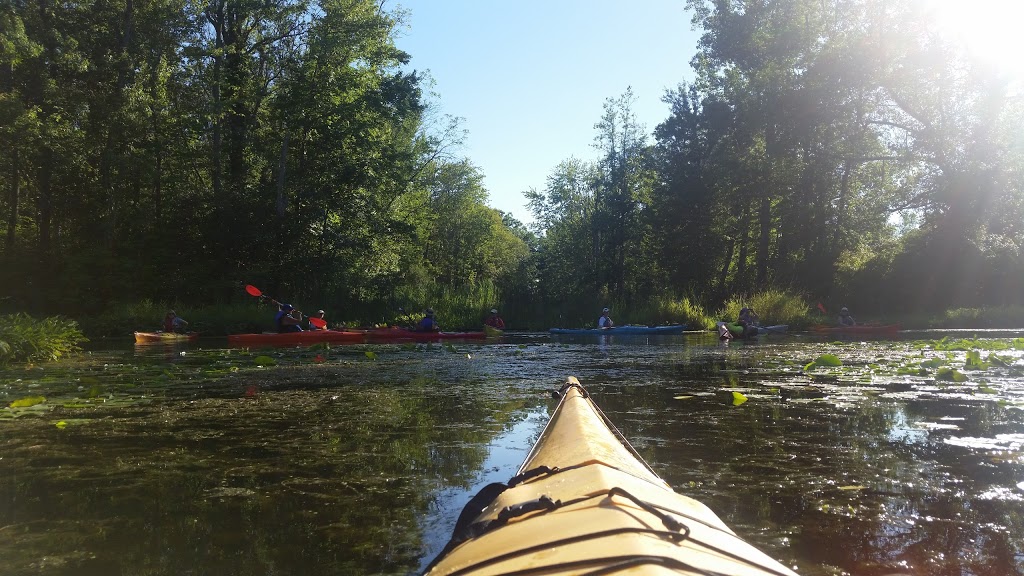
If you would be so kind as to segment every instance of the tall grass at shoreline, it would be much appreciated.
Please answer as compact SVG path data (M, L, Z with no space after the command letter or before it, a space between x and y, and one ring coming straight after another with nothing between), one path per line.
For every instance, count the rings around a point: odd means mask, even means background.
M0 316L0 365L6 365L15 362L33 362L54 361L70 353L80 350L79 344L87 340L75 321L57 316L40 319L22 313Z

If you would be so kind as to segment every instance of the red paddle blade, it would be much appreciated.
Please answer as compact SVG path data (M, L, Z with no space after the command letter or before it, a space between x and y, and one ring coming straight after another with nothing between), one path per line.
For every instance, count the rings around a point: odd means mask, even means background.
M324 328L327 326L327 322L323 319L314 317L309 317L309 323L319 328Z
M247 293L252 296L257 297L262 296L262 292L257 288L251 285L246 285L245 289Z

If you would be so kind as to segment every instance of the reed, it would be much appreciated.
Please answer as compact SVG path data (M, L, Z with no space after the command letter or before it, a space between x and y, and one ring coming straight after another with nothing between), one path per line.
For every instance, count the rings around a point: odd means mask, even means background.
M57 316L38 319L22 313L0 316L0 364L5 365L15 362L31 362L54 361L70 353L80 350L79 344L87 340L75 321Z

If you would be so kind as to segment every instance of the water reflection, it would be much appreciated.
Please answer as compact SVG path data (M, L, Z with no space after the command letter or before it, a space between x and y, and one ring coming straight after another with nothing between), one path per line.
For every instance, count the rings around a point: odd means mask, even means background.
M940 354L913 346L915 341L846 343L798 337L721 346L713 334L668 337L563 339L513 334L493 343L370 345L265 350L225 349L200 345L95 350L79 361L0 373L0 398L7 401L38 392L48 399L43 408L3 412L0 422L0 552L6 573L60 574L161 573L403 574L415 572L442 547L462 506L481 485L510 478L546 420L551 391L569 374L577 375L612 419L670 485L707 503L743 536L803 574L947 574L988 576L1024 573L1024 408L1020 351L1009 366L971 375L967 382L945 382L899 369ZM804 366L825 352L841 357L843 369L804 371ZM748 401L734 406L732 391L744 393Z

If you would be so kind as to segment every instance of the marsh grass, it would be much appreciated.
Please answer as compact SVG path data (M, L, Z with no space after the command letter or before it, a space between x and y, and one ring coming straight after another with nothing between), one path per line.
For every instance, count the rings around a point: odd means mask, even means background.
M687 297L676 298L666 297L664 298L653 298L644 304L626 309L625 316L617 321L619 324L632 323L652 325L685 324L691 330L710 329L714 327L714 320L702 306Z
M87 340L75 321L57 316L37 319L26 314L0 315L0 366L16 362L31 362L54 361L70 353L80 350L79 344Z
M821 320L819 316L811 314L811 307L801 295L778 290L768 290L747 296L736 296L727 301L717 313L717 317L723 320L735 321L741 309L745 306L753 308L759 316L762 325L788 324L792 328L804 327Z

